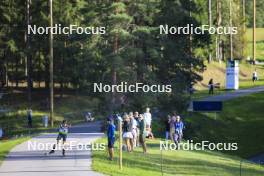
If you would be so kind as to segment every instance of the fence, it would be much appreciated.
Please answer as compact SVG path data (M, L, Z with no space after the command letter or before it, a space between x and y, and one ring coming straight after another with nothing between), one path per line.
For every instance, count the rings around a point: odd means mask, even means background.
M203 175L218 176L226 175L243 176L264 176L264 163L260 163L256 164L246 160L239 160L233 157L219 153L210 151L199 151L167 150L159 150L159 145L148 140L147 144L149 149L147 154L143 154L141 147L138 147L134 152L130 153L123 151L123 168L130 168L134 170L140 169L144 170L149 171L149 174L156 175L166 176L185 175ZM154 171L154 174L150 173Z
M240 163L240 167L239 167L240 169L239 176L253 176L253 173L251 173L255 170L256 170L260 171L256 173L259 175L264 175L264 161L261 161L261 160L257 162L253 163L247 160L241 160Z

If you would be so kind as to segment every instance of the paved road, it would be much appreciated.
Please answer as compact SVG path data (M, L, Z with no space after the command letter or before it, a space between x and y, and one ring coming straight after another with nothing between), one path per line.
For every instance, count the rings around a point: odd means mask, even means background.
M254 93L263 92L264 90L264 86L260 86L258 87L257 87L246 89L237 90L232 92L227 92L223 94L213 96L205 97L207 98L202 98L201 101L225 101L241 97L249 95Z
M63 157L61 151L56 151L55 154L49 155L43 155L48 151L38 150L33 150L31 146L29 149L29 144L35 145L34 144L38 145L41 143L48 144L48 143L52 144L56 141L57 133L49 134L45 134L35 137L30 140L15 147L9 154L5 160L2 164L0 168L0 176L25 176L23 175L31 176L101 176L101 174L96 173L91 170L91 152L88 150L76 150L82 146L78 143L89 144L104 134L98 133L100 128L98 122L90 124L85 124L72 127L68 136L67 143L70 144L70 141L74 141L74 145L73 150L67 151L65 157ZM95 133L89 133L93 131Z
M243 97L251 94L260 92L264 92L264 86L260 86L256 87L247 89L243 89L230 92L228 92L218 95L214 95L199 99L198 101L226 101L241 97ZM193 103L190 103L189 108L188 106L188 111L193 111Z

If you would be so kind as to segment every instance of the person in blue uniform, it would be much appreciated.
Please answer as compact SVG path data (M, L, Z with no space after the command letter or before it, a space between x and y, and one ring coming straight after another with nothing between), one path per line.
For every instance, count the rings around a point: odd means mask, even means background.
M108 145L109 159L112 161L114 158L114 150L115 136L115 132L116 128L114 124L114 121L112 117L109 117L107 120L108 126L107 131Z

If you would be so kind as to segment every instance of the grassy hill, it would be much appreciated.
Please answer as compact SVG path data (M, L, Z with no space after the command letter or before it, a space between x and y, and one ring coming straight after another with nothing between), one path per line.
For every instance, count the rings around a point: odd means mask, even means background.
M113 161L107 160L107 151L93 151L93 169L100 172L113 176L123 175L124 176L147 176L151 175L156 176L160 176L162 170L164 176L186 175L190 176L192 175L215 176L219 175L228 176L240 175L241 169L241 175L256 176L264 175L264 166L253 164L241 158L247 158L256 154L263 152L264 140L263 132L264 126L263 108L264 100L264 93L258 93L229 101L224 103L224 111L216 115L213 113L191 113L183 115L186 124L185 139L193 140L197 142L208 141L215 143L238 143L238 151L225 151L225 154L217 151L185 151L181 150L175 151L165 151L161 152L159 146L160 139L152 140L148 140L147 143L149 149L148 154L143 155L141 147L130 153L124 152L123 157L123 162L124 168L122 172L118 169L118 158ZM159 122L153 122L153 130L163 134L165 130L162 130ZM118 144L116 144L116 157L118 157ZM105 138L97 142L106 142Z
M254 94L248 96L239 98L225 102L224 103L223 111L215 115L215 113L193 113L185 115L187 124L186 135L190 138L199 141L206 140L214 142L237 142L239 147L237 151L228 152L229 154L236 155L244 158L248 158L257 154L264 152L264 138L263 134L264 124L264 117L263 115L264 111L263 107L264 103L264 92L260 93Z
M107 160L107 153L104 151L93 151L93 161L92 165L93 169L99 172L112 176L158 176L162 175L162 171L164 176L186 175L191 176L195 175L212 176L229 176L240 175L240 166L241 158L236 157L224 154L218 152L204 151L185 151L181 150L173 151L160 151L159 144L159 139L154 140L147 140L148 150L147 154L142 154L142 148L138 148L132 153L123 152L123 171L119 170L118 162L118 158L117 143L115 147L116 149L116 159L112 161ZM242 162L241 171L242 175L255 176L260 176L264 174L264 167L247 162ZM103 140L97 142L107 142L104 138Z
M240 66L240 88L246 88L255 86L264 85L264 67L262 66L257 66L246 64L242 62L239 66ZM226 65L224 62L220 64L221 63L215 62L211 62L213 63L207 64L207 69L200 75L203 77L203 81L202 81L195 85L196 90L207 90L208 88L208 83L211 78L213 78L215 83L220 83L222 89L226 88L225 87L225 80L226 74L225 76ZM260 79L259 81L254 84L252 82L252 74L255 69L257 69L258 75Z
M264 28L257 28L256 33L256 40L259 41L264 41ZM253 41L253 30L252 28L248 28L246 32L246 36L248 41L251 42Z

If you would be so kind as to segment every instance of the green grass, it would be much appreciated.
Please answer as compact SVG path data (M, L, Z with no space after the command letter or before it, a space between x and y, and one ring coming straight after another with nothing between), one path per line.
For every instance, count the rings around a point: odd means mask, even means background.
M12 148L21 143L28 140L30 138L28 137L24 137L20 138L14 139L4 141L0 141L0 166L3 161L5 157L9 152Z
M208 90L203 90L195 91L193 95L192 96L192 100L197 100L208 97L208 96L212 96L216 95L225 94L223 93L234 91L232 90L227 90L220 88L222 89L215 89L214 91L214 95L209 95Z
M226 65L224 62L220 64L221 63L215 62L211 62L213 63L207 64L207 68L201 75L203 78L203 80L195 85L195 89L199 90L194 94L198 94L193 96L197 97L201 96L199 94L202 94L202 96L207 95L208 85L209 79L213 78L215 83L220 83L220 90L216 89L216 93L221 93L225 89L226 69ZM239 64L240 70L239 72L240 88L248 88L253 87L260 86L264 85L264 66L256 65L252 65L242 62ZM253 70L257 69L259 80L256 84L253 84L252 79Z
M264 28L257 28L256 35L256 40L257 42L256 47L256 59L259 60L264 60ZM247 29L246 36L248 42L247 45L247 55L251 57L252 59L252 50L253 46L252 44L253 38L252 29Z
M144 155L142 152L142 148L138 148L132 153L123 152L123 170L121 171L119 170L118 159L118 154L119 156L117 145L115 147L115 155L116 157L114 161L107 160L107 155L106 151L93 151L93 159L92 168L96 171L112 176L161 176L161 170L163 171L163 175L165 176L186 175L190 176L194 175L213 176L221 175L222 176L232 176L240 174L240 164L241 158L235 157L217 152L207 151L185 151L181 150L175 151L163 151L161 156L159 145L159 139L147 141L148 150L148 154ZM242 175L259 176L264 174L264 167L247 162L242 163ZM104 138L97 142L106 142Z
M256 40L259 41L264 41L264 28L257 28L256 33ZM246 32L246 37L249 42L252 42L253 40L253 30L252 28L248 28Z
M264 41L258 41L256 44L256 60L261 61L263 61L264 59ZM251 57L252 59L253 47L252 42L248 42L247 45L247 55Z
M264 86L264 78L262 78L260 79L254 83L253 84L252 79L248 79L240 80L240 84L239 82L240 85L239 87L241 88L239 89L243 89L250 88L260 86Z
M230 101L224 102L224 106L223 111L217 114L217 116L213 113L192 113L186 115L187 129L185 134L192 139L197 141L208 140L214 142L237 142L239 147L237 151L230 152L230 154L240 156L246 158L253 156L259 153L264 153L264 137L263 133L264 125L263 107L264 103L264 92L260 93L254 94L244 97L235 99Z

